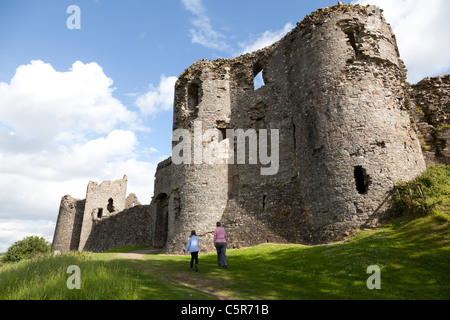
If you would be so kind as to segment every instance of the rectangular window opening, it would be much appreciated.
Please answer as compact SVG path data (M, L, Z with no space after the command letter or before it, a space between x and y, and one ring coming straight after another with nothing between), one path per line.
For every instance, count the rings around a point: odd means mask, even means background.
M370 182L370 178L367 174L365 169L361 166L356 166L354 169L354 175L356 186L356 188L359 194L367 194Z
M199 103L199 88L198 84L192 83L188 86L188 106L189 110L195 110Z
M254 90L256 90L260 88L265 85L264 79L263 76L263 67L258 63L254 65L253 72L254 79L253 80L254 86Z

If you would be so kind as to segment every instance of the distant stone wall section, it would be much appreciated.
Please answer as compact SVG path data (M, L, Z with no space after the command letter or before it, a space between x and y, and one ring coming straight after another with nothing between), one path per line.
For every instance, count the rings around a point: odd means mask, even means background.
M125 202L125 209L128 209L133 207L137 205L141 205L140 200L139 202L137 195L133 193L130 193L126 199Z
M437 77L426 78L414 85L410 86L408 92L410 97L409 106L409 111L411 115L413 125L417 129L423 152L426 159L429 164L450 164L450 75L445 75Z
M63 252L78 250L82 223L85 204L85 200L82 200L73 198L69 195L65 195L61 200L61 202L51 250L54 252L56 251Z
M82 200L73 198L69 195L62 197L52 245L52 252L85 251L91 250L100 251L112 248L111 245L142 244L151 244L152 226L148 205L143 207L135 194L130 194L126 199L127 179L126 175L121 179L114 181L104 181L100 185L96 182L89 181L86 193L86 199Z
M169 213L173 215L179 214L181 206L179 195L179 190L175 189L172 189L172 172L174 169L170 157L158 164L155 175L154 186L154 195L152 198L149 209L151 217L153 234L152 233L151 244L155 247L162 248L166 245L169 229L169 220L173 218L169 217Z
M103 181L100 185L96 182L89 182L86 194L86 200L79 245L79 250L81 251L85 250L86 243L91 233L92 225L94 221L106 218L125 209L125 204L127 184L126 174L123 178L115 181Z
M102 220L98 220L93 223L92 230L90 234L85 247L84 251L100 252L120 246L133 245L151 244L152 227L152 223L149 211L149 205L137 205Z

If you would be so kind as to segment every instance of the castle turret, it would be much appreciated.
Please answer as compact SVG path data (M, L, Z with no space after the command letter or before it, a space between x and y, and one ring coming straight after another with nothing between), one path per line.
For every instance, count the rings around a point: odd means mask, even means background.
M66 252L78 250L78 246L80 237L85 201L73 198L69 195L65 195L61 200L59 212L51 249L52 252Z
M297 27L298 31L289 36L290 56L290 79L292 99L295 104L294 121L297 125L296 135L300 190L304 203L305 222L312 240L330 240L339 238L345 232L365 226L375 226L381 217L396 182L412 180L426 168L418 139L410 126L409 116L405 108L405 85L406 71L400 58L394 34L377 7L339 5L332 8L319 11L309 16Z
M222 220L230 234L230 246L252 245L267 241L305 242L310 243L337 240L361 226L376 226L387 210L391 192L398 181L413 179L426 168L419 142L409 123L409 116L405 109L405 81L406 71L399 55L395 37L377 7L339 4L315 12L308 16L281 40L267 48L232 59L204 60L197 62L181 75L176 86L174 114L174 129L187 129L193 139L200 124L203 130L217 128L223 133L228 129L255 130L258 152L252 156L248 140L244 163L233 163L209 165L195 162L197 156L194 141L190 141L190 163L172 164L172 189L169 202L169 240L166 248L170 252L180 252L191 230L195 229L204 237L208 247L216 221ZM268 151L266 156L272 155L277 168L272 175L261 175L264 157L260 150ZM261 132L269 134L269 130L277 130L280 139L269 138L269 145L261 149ZM254 87L254 78L261 71L264 84L260 87ZM199 147L205 147L212 142L203 139ZM181 143L178 135L174 146Z
M225 160L220 163L209 163L207 148L218 141L219 136L214 133L224 132L229 121L230 109L230 82L229 70L226 66L222 66L203 60L196 63L184 72L178 80L176 85L174 115L174 134L172 162L172 185L171 198L169 202L169 224L167 248L169 252L181 252L192 230L196 230L201 239L201 249L212 248L212 233L215 227L215 223L221 219L227 203L228 195L228 167ZM187 142L185 150L181 151L180 146ZM215 131L208 135L210 129L222 131ZM183 139L178 135L183 133Z

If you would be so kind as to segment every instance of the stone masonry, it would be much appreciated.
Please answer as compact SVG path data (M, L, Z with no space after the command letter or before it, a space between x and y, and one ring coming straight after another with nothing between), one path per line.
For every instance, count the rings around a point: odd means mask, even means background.
M127 183L126 174L123 178L116 181L105 181L99 185L97 182L90 181L87 187L86 200L73 199L69 194L62 198L52 246L52 251L56 251L65 252L73 250L80 250L78 251L90 250L92 243L92 239L91 234L96 225L101 221L109 218L125 209L125 199Z
M408 87L409 97L409 109L412 119L412 123L416 128L418 132L418 136L422 146L422 150L427 161L431 164L450 164L450 74L433 78L426 78L414 85Z
M256 164L251 163L251 150L245 149L245 164L223 162L219 164L195 163L195 148L211 146L213 138L203 139L200 146L192 138L191 163L174 164L175 154L159 164L155 175L154 195L150 204L122 211L125 206L126 180L98 186L89 184L86 200L76 200L67 195L62 199L52 250L90 250L101 251L119 245L145 243L175 254L183 252L191 230L195 229L200 237L200 251L207 252L214 250L212 237L216 222L221 221L228 233L228 248L236 248L268 242L314 244L341 240L358 229L376 227L390 214L392 192L396 183L413 179L426 169L426 163L449 163L449 76L427 79L413 86L406 82L406 69L400 57L394 34L377 7L338 3L334 6L320 9L309 15L281 40L266 48L231 59L199 60L181 74L175 86L173 130L187 129L193 137L200 124L203 134L209 129L215 129L229 145L231 154L236 152L236 137L226 135L231 129L254 130L259 133L276 129L279 133L279 166L275 175L261 175L261 154ZM265 84L259 88L254 88L254 78L261 72ZM109 199L113 199L114 211L109 210ZM174 138L171 145L175 147L181 142ZM268 154L276 151L269 142ZM128 203L136 203L130 195Z

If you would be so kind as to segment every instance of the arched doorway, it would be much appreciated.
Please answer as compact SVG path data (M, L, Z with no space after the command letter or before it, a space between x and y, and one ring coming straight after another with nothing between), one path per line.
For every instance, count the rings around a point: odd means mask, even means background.
M156 215L155 232L154 247L159 248L163 248L166 244L168 232L168 195L162 192L156 199Z

